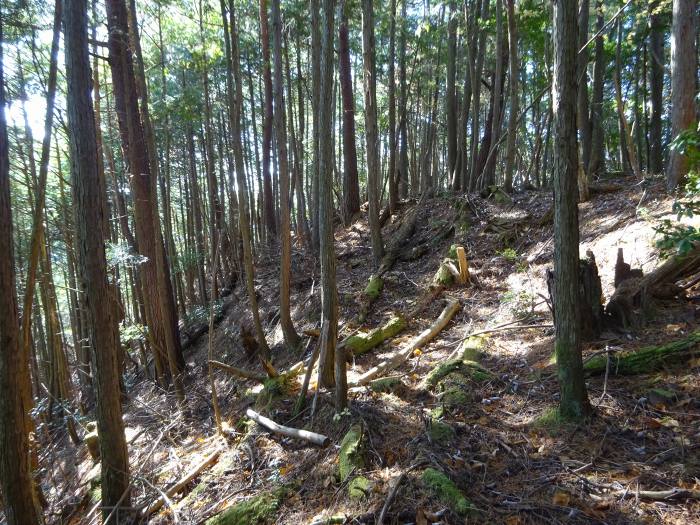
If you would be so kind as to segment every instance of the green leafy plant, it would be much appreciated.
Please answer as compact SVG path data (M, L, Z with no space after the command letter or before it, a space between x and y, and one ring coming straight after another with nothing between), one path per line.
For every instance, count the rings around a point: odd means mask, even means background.
M686 255L700 240L700 228L679 222L684 218L691 218L700 213L700 173L698 169L700 165L700 132L696 130L687 130L678 135L671 145L672 149L678 151L687 157L690 169L683 192L675 201L672 208L677 220L665 220L655 229L662 237L656 242L663 256L667 257L676 253L681 256Z
M513 248L507 247L501 251L497 253L504 258L509 262L515 262L517 261L519 257L517 253Z

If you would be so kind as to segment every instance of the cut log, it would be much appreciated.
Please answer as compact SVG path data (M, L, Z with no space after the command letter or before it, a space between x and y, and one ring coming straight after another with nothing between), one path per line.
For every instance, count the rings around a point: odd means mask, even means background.
M388 359L375 366L363 374L353 382L348 383L348 386L361 386L367 384L377 377L387 372L396 368L406 361L415 350L426 345L447 325L452 318L459 310L461 306L459 301L455 299L451 301L443 310L440 315L431 326L422 332L407 345L407 347L395 353Z
M589 184L589 191L591 195L599 194L612 193L623 190L623 186L619 184L613 183L607 183L595 182Z
M459 266L460 280L462 284L466 284L470 281L470 277L468 265L465 248L462 246L457 246L456 250Z
M295 438L305 440L322 447L326 447L330 444L330 440L327 436L302 429L298 429L281 425L249 408L246 411L246 416L260 425L273 432Z
M222 450L221 448L217 448L213 453L206 457L189 472L172 486L163 492L163 495L154 501L145 509L143 514L146 518L159 510L165 504L166 500L182 490L206 469L216 462Z
M684 289L675 283L696 273L700 267L700 244L697 244L687 255L671 257L650 273L642 277L630 278L621 282L605 308L611 327L620 329L641 328L652 314L655 299L670 299L684 296Z
M660 346L644 348L634 352L618 353L610 356L609 373L615 375L631 375L648 373L662 369L666 366L682 362L700 353L698 346L700 342L700 331L696 331L685 338ZM584 369L587 374L594 375L605 373L608 359L608 355L598 355L584 364Z

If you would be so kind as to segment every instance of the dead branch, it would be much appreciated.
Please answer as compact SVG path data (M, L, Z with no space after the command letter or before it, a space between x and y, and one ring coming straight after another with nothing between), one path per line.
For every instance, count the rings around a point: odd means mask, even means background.
M210 360L209 364L214 367L224 371L234 376L246 379L254 380L262 384L267 378L267 376L235 367L215 360Z
M262 426L273 432L295 438L305 440L322 447L326 447L330 444L330 440L327 436L302 429L298 429L281 425L262 415L249 408L246 411L246 416Z

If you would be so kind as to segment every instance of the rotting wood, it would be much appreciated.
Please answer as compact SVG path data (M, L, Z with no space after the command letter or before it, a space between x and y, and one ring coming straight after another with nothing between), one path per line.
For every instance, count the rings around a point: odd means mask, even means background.
M460 280L462 284L466 284L470 281L470 277L467 258L465 248L462 246L457 246L456 250L458 259L459 266Z
M166 497L169 498L179 492L206 469L213 465L217 461L219 456L222 451L222 447L218 447L213 453L206 457L187 474L178 481L171 487L163 491L163 495L154 501L144 510L143 515L146 518L159 510L165 503Z
M326 447L330 444L330 440L327 436L306 430L283 426L249 408L246 411L246 416L260 425L273 432L295 438L305 440L322 447Z
M367 371L354 381L349 383L348 386L361 386L366 384L377 377L399 366L410 357L415 350L425 345L433 339L449 322L461 307L459 300L453 298L443 310L440 315L431 326L422 332L415 338L403 349L395 353L389 358Z

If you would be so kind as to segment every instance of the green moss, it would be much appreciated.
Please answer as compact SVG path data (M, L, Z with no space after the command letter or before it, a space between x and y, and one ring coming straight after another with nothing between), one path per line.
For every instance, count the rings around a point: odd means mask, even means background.
M470 378L475 381L482 382L491 380L495 377L476 362L457 358L440 364L431 371L426 379L427 385L434 387L444 378L449 375L457 372Z
M282 488L272 491L263 493L236 504L205 522L208 525L249 525L273 523L275 515L278 510L280 505L286 494L286 490Z
M462 388L456 387L452 387L445 390L442 395L441 399L442 405L453 410L464 406L472 399Z
M101 474L90 480L90 484L89 495L91 504L96 504L100 502L102 498L101 489Z
M685 338L657 347L649 347L633 352L610 354L610 373L614 375L631 375L647 373L662 369L668 365L680 362L692 355L689 351L695 348L700 342L700 331L696 331ZM607 365L607 355L600 355L593 358L584 364L584 370L591 375L604 373Z
M484 335L471 336L464 340L460 348L460 353L461 359L470 361L479 362L483 356L483 349L487 341L488 337Z
M428 434L431 441L439 445L447 445L455 436L455 431L451 426L443 422L433 420L428 429Z
M345 347L351 351L355 355L362 355L391 337L393 337L406 327L406 320L400 315L391 318L387 323L365 334L353 335L346 340Z
M84 441L92 458L92 459L96 461L100 459L100 454L99 439L98 434L96 430L89 432L84 438Z
M384 283L382 278L376 275L372 275L369 280L367 285L365 288L364 293L371 301L377 299L383 288Z
M562 415L558 407L551 407L546 410L531 423L533 427L544 431L551 435L557 435L564 431L570 430L575 426L576 421L567 418Z
M428 468L422 474L421 479L423 483L443 504L448 506L457 514L464 517L472 511L472 505L464 496L457 486L442 472L433 468Z
M353 425L348 431L341 442L339 456L339 472L341 482L345 481L352 472L362 469L365 465L363 434L364 434L361 425Z
M449 249L448 252L447 257L453 261L458 262L457 248L457 244L452 244Z
M371 491L371 484L370 480L363 476L358 476L353 478L348 485L348 489L349 495L352 499L361 499L367 496Z
M445 264L440 264L440 266L433 278L433 283L439 284L443 286L447 286L451 285L455 278Z
M400 379L396 377L389 377L373 380L375 381L370 382L369 386L372 391L380 393L385 393L392 392L398 387L402 384Z

